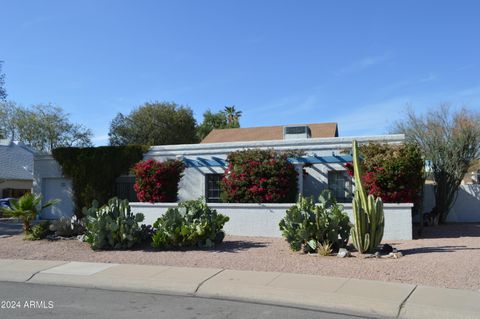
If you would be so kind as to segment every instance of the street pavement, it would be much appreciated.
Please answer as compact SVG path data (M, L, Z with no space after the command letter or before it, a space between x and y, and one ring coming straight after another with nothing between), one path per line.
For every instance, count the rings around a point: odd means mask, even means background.
M0 303L10 301L8 310L0 304L0 318L13 319L27 318L50 319L55 318L70 319L89 318L128 319L158 318L173 319L213 319L217 318L244 319L254 318L263 319L355 319L364 317L351 316L321 311L279 306L193 297L125 292L86 288L79 288L22 283L0 282ZM19 308L12 308L12 304L19 305Z
M0 259L0 282L10 282L35 284L52 286L102 289L110 291L119 291L152 295L170 295L203 298L198 307L220 299L258 304L266 304L322 311L322 315L342 314L349 315L360 315L377 318L476 318L480 318L480 291L438 288L407 284L298 274L230 270L224 269L173 267L167 266L137 265L37 260L22 260ZM128 299L119 298L119 302L128 309ZM115 303L103 305L105 309L110 309ZM258 314L260 310L252 312L245 311L250 314ZM72 298L72 307L75 307L75 298ZM254 309L253 305L245 308Z

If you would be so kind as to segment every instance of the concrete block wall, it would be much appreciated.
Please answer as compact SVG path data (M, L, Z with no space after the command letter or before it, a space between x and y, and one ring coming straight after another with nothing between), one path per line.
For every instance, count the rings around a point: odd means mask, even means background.
M480 184L470 184L468 185L461 185L458 194L456 201L451 210L447 218L447 222L480 222ZM428 213L431 211L435 204L433 185L424 185L424 212Z
M225 215L230 217L230 221L225 226L226 233L230 235L247 236L272 237L281 237L281 233L278 226L279 222L285 215L286 210L295 204L238 204L208 203L210 207ZM384 208L385 216L385 225L384 240L408 240L412 239L412 223L411 214L412 204L385 204ZM144 223L151 224L169 208L177 207L177 203L130 203L133 212L137 213L140 212L145 215L145 219ZM349 216L352 220L352 209L351 204L344 204L344 207Z

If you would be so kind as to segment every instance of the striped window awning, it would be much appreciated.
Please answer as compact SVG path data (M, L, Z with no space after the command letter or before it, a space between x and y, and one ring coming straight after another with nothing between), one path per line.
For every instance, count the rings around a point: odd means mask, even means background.
M352 162L352 155L333 155L331 156L310 156L292 157L288 158L289 162L296 165L301 164L328 164L343 163ZM216 157L207 158L197 157L195 158L183 158L183 161L186 167L226 167L229 163L224 159Z
M352 162L353 160L352 156L350 155L333 155L329 156L304 156L300 157L288 158L288 161L293 164L326 164L343 163Z

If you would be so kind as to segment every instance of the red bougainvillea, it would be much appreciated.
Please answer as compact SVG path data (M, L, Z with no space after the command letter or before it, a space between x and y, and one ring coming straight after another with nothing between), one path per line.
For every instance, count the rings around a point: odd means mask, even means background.
M177 202L178 184L185 168L183 162L176 160L168 160L164 162L159 162L152 159L139 162L134 166L133 171L135 175L135 180L134 189L137 195L138 200L142 202Z
M244 150L230 153L227 160L229 163L221 183L222 192L221 197L223 202L248 203L270 203L295 202L297 194L297 173L293 165L287 161L287 155L276 152L272 150Z
M361 145L360 150L363 156L362 164L364 173L361 179L369 193L380 198L387 203L417 203L421 198L421 189L423 186L423 162L420 151L417 146L408 144L397 146L378 144ZM351 162L344 165L352 177L353 175L353 166Z

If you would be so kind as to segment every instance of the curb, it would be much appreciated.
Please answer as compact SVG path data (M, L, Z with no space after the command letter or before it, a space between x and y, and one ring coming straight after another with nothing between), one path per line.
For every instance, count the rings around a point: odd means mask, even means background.
M160 266L57 261L0 259L0 281L4 281L77 287L136 292L177 295L242 301L290 306L348 314L363 314L368 317L381 318L477 318L480 311L480 292L474 291L427 287L407 284L285 273L244 271L206 268L195 268Z

